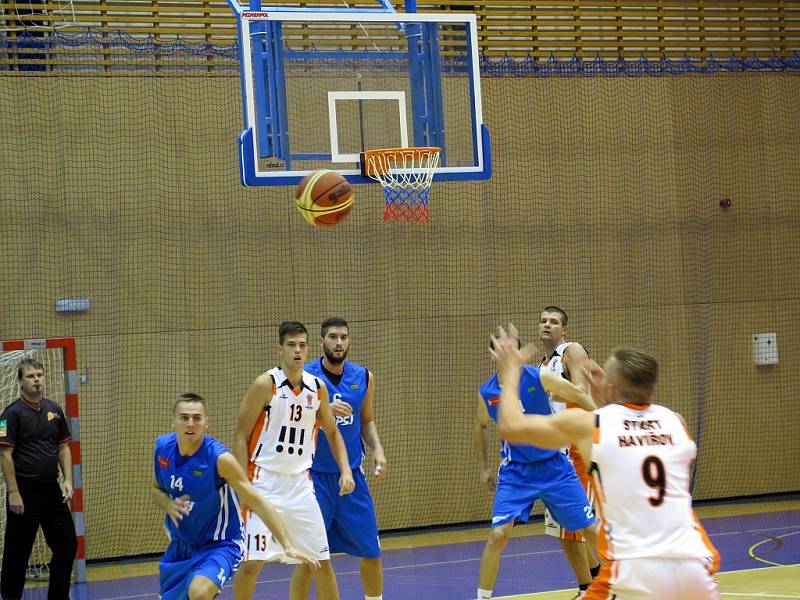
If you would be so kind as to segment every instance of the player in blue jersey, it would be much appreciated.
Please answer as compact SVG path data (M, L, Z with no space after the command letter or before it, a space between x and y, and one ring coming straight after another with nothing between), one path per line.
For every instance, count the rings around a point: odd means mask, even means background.
M569 459L557 450L545 449L530 445L513 444L501 439L501 463L498 470L496 484L488 469L486 446L486 429L491 419L497 423L501 383L496 372L480 388L479 408L476 420L476 442L482 455L481 478L490 489L496 489L492 514L491 531L481 558L477 596L478 600L490 600L499 569L500 557L516 522L526 523L536 500L541 499L562 526L571 531L586 531L595 523L592 507ZM547 415L552 413L548 394L552 394L566 401L575 403L590 411L595 407L591 396L565 379L558 377L549 371L526 365L521 375L519 391L525 413Z
M323 353L321 358L304 366L305 370L323 380L328 389L331 408L346 446L354 479L356 484L353 493L342 496L339 492L339 468L331 452L326 435L320 435L311 470L315 493L324 518L331 553L342 552L361 558L361 578L366 600L381 600L383 583L380 545L374 506L362 468L365 445L372 450L375 463L373 473L379 480L387 474L387 463L373 418L373 403L375 388L375 379L369 369L346 360L349 349L349 329L347 321L338 317L331 317L322 322L320 341ZM308 598L312 583L308 565L298 565L293 575L293 583L298 585L303 598ZM322 563L321 570L331 569L330 560Z
M284 547L287 554L305 562L311 568L318 567L318 563L294 549L284 526L271 504L255 491L238 462L223 444L205 434L208 426L206 402L200 395L188 393L180 396L173 406L175 432L158 437L154 453L155 475L151 493L154 503L166 513L165 523L170 543L159 565L161 600L207 600L215 597L238 567L243 555L243 538L240 505L236 493L266 522L275 537Z

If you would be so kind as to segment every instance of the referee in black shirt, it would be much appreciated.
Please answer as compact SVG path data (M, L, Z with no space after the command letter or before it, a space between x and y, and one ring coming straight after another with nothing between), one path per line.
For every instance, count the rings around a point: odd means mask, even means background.
M59 405L43 396L45 375L42 364L32 358L22 359L18 367L18 378L21 396L0 414L0 461L7 491L7 515L0 580L0 592L3 600L18 600L22 597L28 560L40 525L53 555L50 565L48 600L68 600L72 568L77 549L77 540L71 514L67 502L72 498L72 462L69 448L70 432L63 412ZM58 474L60 466L64 481L59 485Z

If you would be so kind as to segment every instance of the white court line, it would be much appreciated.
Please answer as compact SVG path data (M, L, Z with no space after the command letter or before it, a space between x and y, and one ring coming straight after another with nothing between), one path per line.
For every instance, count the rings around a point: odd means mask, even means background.
M412 568L457 564L480 561L480 557L474 558L424 563L416 563L408 565L402 565L391 567L384 567L384 571L402 570ZM95 600L130 600L140 598L157 598L157 593L144 594L117 596L109 596ZM559 549L523 553L503 554L503 558L510 558L559 553L563 552ZM799 565L781 565L774 566L757 567L723 572L732 573L769 569L776 569L788 567L795 567ZM510 600L535 596L541 593L529 593L519 595L495 597L496 600ZM752 533L785 529L795 529L796 526L781 527L750 530L746 531ZM259 580L256 584L289 582L290 578L271 579ZM800 595L790 596L763 596L759 594L748 594L751 596L780 598L793 600L800 599ZM729 532L713 534L708 537L717 537L745 533L746 532ZM336 575L358 575L361 571L338 571ZM564 590L550 590L553 591L570 591L571 588ZM721 595L734 595L731 593L724 593Z
M790 525L788 526L774 527L759 529L754 529L738 531L724 532L712 534L709 534L709 537L719 537L731 535L739 535L745 533L760 533L770 531L777 531L789 529L789 530L798 529L798 525Z
M389 567L384 567L383 571L389 571L413 568L456 564L481 561L479 556L474 558L445 561L440 561L425 563L419 563ZM92 600L128 600L138 598L144 598L157 597L158 593L151 593L149 594L144 594L117 596L109 596ZM535 552L505 554L502 558L508 558L559 553L563 552L559 549L554 550ZM277 579L272 579L258 580L256 584L289 582L290 578L281 578ZM337 576L342 575L358 575L361 571L336 571Z

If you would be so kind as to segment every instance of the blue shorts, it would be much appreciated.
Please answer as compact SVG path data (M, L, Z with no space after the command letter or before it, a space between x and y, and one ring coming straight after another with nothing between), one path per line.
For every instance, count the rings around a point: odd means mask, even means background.
M238 542L228 540L208 543L204 545L190 545L177 540L170 543L159 564L160 596L161 600L184 600L189 597L189 587L194 577L199 575L208 578L221 589L237 570L243 556L243 546Z
M493 507L491 527L497 527L512 521L526 523L536 500L541 499L555 519L568 531L577 531L594 524L593 509L572 464L564 454L559 453L547 459L531 463L510 462L502 464L498 471L497 488Z
M353 492L343 496L339 495L339 473L311 472L316 497L322 513L327 533L329 548L331 553L342 552L349 555L364 558L378 558L381 554L374 505L362 469L354 469L353 474L355 487Z

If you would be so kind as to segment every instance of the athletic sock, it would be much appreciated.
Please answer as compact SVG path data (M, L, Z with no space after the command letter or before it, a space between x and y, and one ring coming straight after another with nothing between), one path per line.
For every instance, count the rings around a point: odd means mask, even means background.
M588 590L590 584L579 584L579 592L582 592Z
M600 565L598 565L595 567L590 568L590 572L593 579L597 577L598 574L600 569Z
M477 593L477 600L491 600L492 592L492 590L486 590L478 588Z
M382 595L376 596L371 596L365 595L365 600L383 600L383 596Z

